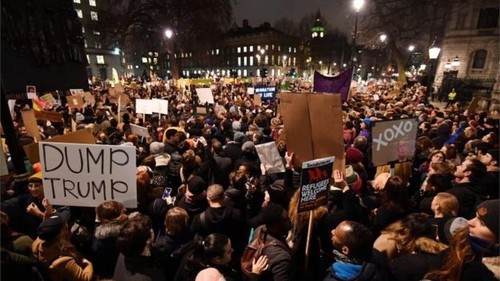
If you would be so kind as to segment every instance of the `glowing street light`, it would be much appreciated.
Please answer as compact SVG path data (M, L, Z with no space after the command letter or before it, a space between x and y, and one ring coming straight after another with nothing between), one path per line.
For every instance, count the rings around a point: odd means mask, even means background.
M166 29L165 32L165 36L168 38L166 39L171 39L173 35L173 31L170 29Z
M381 34L379 37L380 41L383 43L386 41L387 37L387 35L385 34Z
M410 51L408 52L413 52L415 48L415 46L413 45L409 45L408 50Z

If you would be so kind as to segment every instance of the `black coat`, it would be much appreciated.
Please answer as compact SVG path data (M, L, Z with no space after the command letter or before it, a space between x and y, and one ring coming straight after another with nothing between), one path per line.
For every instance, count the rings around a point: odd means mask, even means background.
M116 245L116 240L124 224L115 222L110 222L96 227L93 238L91 248L92 262L94 266L94 272L101 278L109 278L113 277L114 271L114 267L118 259L119 251Z
M424 279L425 274L428 272L439 268L441 264L441 259L436 255L424 253L415 253L413 254L409 254L397 257L391 261L389 265L392 277L396 280L407 281L416 281Z
M471 219L471 218L475 217L475 213L477 205L482 201L480 194L480 189L475 185L469 182L470 183L461 183L457 184L452 188L446 191L455 196L459 203L459 210L458 215L467 219Z
M115 268L115 273L112 280L123 281L162 281L166 280L163 270L159 264L150 256L126 257L122 254L120 254L117 261Z

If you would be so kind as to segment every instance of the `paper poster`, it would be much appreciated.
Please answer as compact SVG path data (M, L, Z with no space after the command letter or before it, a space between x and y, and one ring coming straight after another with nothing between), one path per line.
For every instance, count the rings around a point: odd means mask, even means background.
M70 143L91 144L95 144L95 139L90 129L84 129L67 134L50 138L44 142L66 142ZM33 143L28 145L22 146L29 160L32 164L40 162L39 150L38 143Z
M26 134L36 139L37 140L41 140L40 132L39 132L35 115L34 110L22 110L21 112L23 120L24 125L26 129Z
M342 135L343 130L341 100L340 95L309 93L296 93L292 94L280 93L280 109L284 119L284 124L288 150L295 153L294 162L295 167L300 168L303 162L330 156L334 156L336 160L334 164L335 169L344 170L344 143Z
M198 94L199 100L201 105L205 105L206 103L210 104L214 104L214 100L212 92L213 91L209 88L196 88L197 96Z
M71 89L69 90L71 94L72 95L76 95L85 93L84 92L84 90L82 89Z
M75 95L71 96L66 96L67 100L68 106L70 109L81 109L84 105L84 103L83 96L79 95Z
M285 172L285 168L281 157L278 150L275 142L267 142L267 143L256 145L255 148L259 157L262 166L264 171L268 174L280 173Z
M166 114L164 115L168 114L168 100L160 99L153 99L153 112L157 113Z
M248 87L247 89L247 93L250 95L254 95L254 93L255 89L252 87Z
M149 135L148 129L145 127L139 126L134 124L130 124L131 130L132 133L142 137L148 137Z
M95 207L107 200L113 200L123 203L126 208L137 208L136 167L135 147L127 146L118 146L87 144L41 142L37 144L40 152L40 160L42 167L44 195L52 204L57 205Z
M61 112L49 111L41 110L43 111L36 111L34 112L36 119L41 120L47 120L56 123L62 123L64 122L63 118L63 114Z
M30 99L34 99L36 95L36 86L31 85L27 85L26 88L27 98Z
M372 151L372 162L374 166L379 166L397 162L403 162L412 161L414 157L416 146L416 139L418 128L418 118L410 118L408 119L404 119L381 121L376 121L372 122L372 139L371 143Z
M136 113L147 114L152 114L153 112L154 103L153 100L147 99L136 99L136 106L135 111Z
M8 175L9 174L7 165L6 156L3 150L3 145L0 145L0 176Z
M300 195L301 193L298 209L298 213L303 212L316 209L316 208L327 204L328 200L328 189L333 169L333 164L335 161L335 157L328 157L320 159L304 162L302 165L300 188Z

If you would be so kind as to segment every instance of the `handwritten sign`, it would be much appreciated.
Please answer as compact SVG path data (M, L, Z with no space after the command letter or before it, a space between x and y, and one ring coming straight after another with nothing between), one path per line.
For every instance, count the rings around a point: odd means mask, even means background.
M44 194L52 204L59 205L94 207L106 200L114 200L123 203L126 207L133 208L137 206L136 178L135 174L136 166L135 147L123 146L95 145L83 144L39 142L39 148L42 167Z
M410 161L413 159L415 151L415 144L418 127L418 119L414 118L404 119L372 122L372 161L374 166L381 166L395 161L400 162Z
M329 186L334 160L335 162L335 157L328 157L305 162L302 165L302 170L300 188L300 192L301 196L298 209L299 212L303 212L313 210L318 207L327 204L328 186Z
M210 104L214 104L214 100L212 92L213 91L209 88L196 88L196 91L199 98L200 104L204 105L206 103Z
M136 99L136 107L135 109L136 113L147 114L152 114L153 112L154 103L153 100L145 99Z

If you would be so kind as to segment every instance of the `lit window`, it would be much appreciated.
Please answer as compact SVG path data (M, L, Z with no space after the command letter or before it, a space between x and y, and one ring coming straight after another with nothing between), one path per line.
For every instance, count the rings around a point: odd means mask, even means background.
M267 55L266 54L264 62L265 64L269 64L269 56Z
M98 21L98 13L94 11L92 11L90 12L91 18L91 20Z
M247 56L243 57L243 65L246 66L247 66L247 57L245 57Z
M83 18L83 15L82 10L79 9L75 9L79 18Z
M296 51L296 47L294 47L294 53L296 53L297 49Z
M192 57L193 56L191 51L189 54L189 57Z
M236 72L238 73L238 77L241 77L241 69L240 69Z
M237 58L238 62L238 66L241 66L241 57L239 57Z
M247 75L247 69L244 69L243 72L243 77L246 77Z
M289 47L289 51L291 54L292 50L292 47Z
M249 46L249 52L253 52L253 45L251 46Z
M155 57L158 57L159 56L158 52L156 52L154 53Z
M122 60L122 64L125 64L126 62L126 60L123 56Z
M237 53L240 53L241 51L241 47L237 47Z
M271 55L271 64L274 65L275 58L274 54L272 57Z
M84 44L85 48L88 48L87 40L85 38L84 40Z
M147 62L150 63L151 63L151 58L147 58Z
M100 32L95 30L93 32L94 35L100 35Z
M90 63L90 56L88 55L86 55L87 59L87 62Z
M246 53L247 51L247 46L244 46L243 48L243 52Z
M293 64L295 67L296 63L296 57L294 57L293 60Z
M153 54L154 53L150 52L149 51L148 56L152 56Z
M282 46L278 45L278 51L281 51L281 47Z
M97 61L97 64L103 64L105 63L104 58L105 57L101 55L97 55L96 57Z
M254 65L253 58L255 57L251 56L249 58L249 65L252 66Z
M261 46L259 44L257 47L257 50L260 50L261 48Z
M85 29L86 28L82 27L82 33L85 33Z
M142 63L147 63L147 57L142 57Z
M220 51L218 50L220 49L216 49L216 54L218 55Z
M274 43L271 48L272 48L273 51L275 47Z
M89 6L94 6L95 8L96 4L96 0L89 0Z
M79 3L77 4L81 3L81 0L73 0L74 3Z
M269 49L269 45L266 45L265 48L265 50L268 50Z

